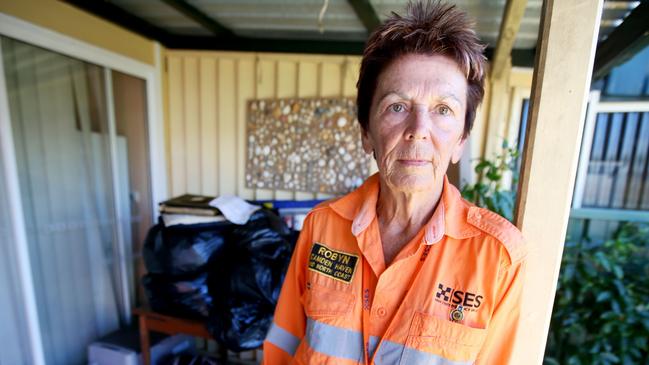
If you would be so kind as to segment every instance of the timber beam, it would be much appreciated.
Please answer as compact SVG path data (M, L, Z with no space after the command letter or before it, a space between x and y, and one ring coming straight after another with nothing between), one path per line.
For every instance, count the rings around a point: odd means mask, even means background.
M527 0L508 0L505 7L501 24L498 38L492 62L491 77L492 81L501 77L505 68L509 66L509 62L517 35L527 4Z
M598 45L596 53L593 79L597 80L607 75L612 68L623 63L632 57L638 52L645 48L649 43L649 1L643 1L627 16L619 26L615 28L607 38Z

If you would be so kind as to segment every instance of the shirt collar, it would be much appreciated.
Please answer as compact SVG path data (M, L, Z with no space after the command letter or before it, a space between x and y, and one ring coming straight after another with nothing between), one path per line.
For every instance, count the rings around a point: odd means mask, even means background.
M468 212L471 205L462 198L458 190L448 180L445 175L442 195L438 205L430 220L425 226L424 242L429 245L439 242L444 235L459 239L471 237L479 234L479 230L471 225L467 221ZM351 193L331 203L330 207L338 214L344 218L352 221L352 232L356 237L367 228L376 216L376 208L379 190L379 174L377 173L370 177L357 189Z

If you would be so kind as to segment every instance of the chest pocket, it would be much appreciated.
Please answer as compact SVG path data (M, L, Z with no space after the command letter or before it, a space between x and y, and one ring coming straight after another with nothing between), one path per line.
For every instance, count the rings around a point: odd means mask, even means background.
M333 286L326 286L310 281L302 297L303 304L307 318L307 325L304 338L297 349L294 358L296 364L311 364L334 365L340 364L341 359L351 360L355 363L361 363L363 354L362 349L363 342L362 335L346 327L350 324L348 315L352 313L355 301L354 296L351 292L342 291Z
M472 363L476 358L485 340L486 334L486 329L473 328L441 318L419 312L415 314L411 325L403 354L401 358L400 364L420 364L441 363L445 360L467 362Z
M302 299L305 311L307 316L313 319L330 316L340 316L348 314L352 312L354 301L354 295L350 292L344 292L334 286L326 286L311 280L307 285L307 289L304 293Z

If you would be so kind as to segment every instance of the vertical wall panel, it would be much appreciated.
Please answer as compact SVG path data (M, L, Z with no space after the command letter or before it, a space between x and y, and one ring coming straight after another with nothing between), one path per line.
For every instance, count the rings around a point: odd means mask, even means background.
M342 97L343 86L342 73L343 63L322 63L319 68L319 89L318 93L320 97ZM319 199L328 199L333 197L333 195L319 193L315 196Z
M172 194L195 193L214 195L232 193L247 199L300 199L329 198L329 195L293 191L264 189L250 189L246 187L245 170L247 155L246 127L248 102L256 98L288 98L333 97L342 96L355 97L360 57L236 53L232 52L207 52L169 51L167 55L169 78L169 115L170 177Z
M298 97L303 98L310 98L317 97L318 91L318 64L313 62L299 62L298 87Z
M642 139L643 134L649 127L649 123L642 123L641 114L639 114L636 119L637 129L636 139L631 143L634 145L634 152L631 158L632 160L630 168L631 170L629 174L630 182L626 193L625 202L625 208L630 209L637 209L639 205L642 183L644 175L645 162L649 140Z
M254 199L254 191L246 187L245 170L247 155L246 149L247 145L246 129L247 121L247 109L248 101L254 98L255 78L254 80L255 68L254 59L239 59L236 72L237 76L237 154L236 158L238 170L237 173L237 179L238 187L237 194L244 199Z
M607 115L603 114L599 114L597 118L590 157L590 161L586 181L586 186L590 187L586 189L582 205L585 206L595 206L597 203L598 192L600 188L603 173L602 162L604 158L606 136Z
M202 156L199 142L202 134L199 121L198 84L198 60L194 57L184 59L183 70L183 89L185 132L185 146L186 150L185 161L188 176L195 177L186 181L188 193L197 193L202 192L202 182L200 178L201 174L201 160Z
M219 189L221 194L235 194L237 182L237 167L236 160L233 156L236 150L236 133L235 102L235 61L230 59L221 59L219 62L219 101L218 116L219 128L218 126L219 136L218 141L212 141L212 143L218 143L219 153Z
M208 195L219 195L219 164L218 159L220 155L218 151L217 144L219 131L217 124L217 117L216 113L218 106L217 79L217 60L210 58L202 58L199 60L200 68L199 77L200 90L199 88L200 120L200 141L199 145L201 156L200 174L201 178L201 193Z
M638 113L629 113L625 115L626 120L622 128L623 130L623 136L620 142L620 153L619 160L620 164L617 173L614 189L612 193L612 202L611 206L615 208L625 208L625 193L631 183L630 173L633 155L638 128Z
M183 117L183 109L184 105L183 101L182 78L182 58L178 57L168 57L169 105L169 129L170 166L169 167L171 184L170 189L172 195L178 195L186 192L186 183L187 173L185 163L185 151Z
M318 96L318 83L319 79L318 70L318 64L311 62L299 62L299 69L297 85L298 88L297 92L299 98L309 98ZM296 199L300 200L315 199L316 195L311 193L297 192L296 195Z
M638 150L642 149L644 152L636 157L639 161L640 166L644 161L644 168L637 169L644 172L641 179L643 188L639 200L638 209L649 209L649 112L644 112L642 115L642 127L638 140L642 142L639 143Z
M297 67L296 62L290 61L283 61L279 60L276 65L277 66L276 77L276 89L275 96L278 98L289 98L297 96L297 77L296 73ZM293 192L284 190L277 190L274 197L279 200L289 200L297 198Z
M342 92L344 96L352 97L356 98L356 82L357 82L360 64L357 62L352 61L347 57L342 67L342 81L343 87Z
M618 153L622 128L622 124L624 116L622 113L614 113L609 115L607 136L605 146L606 144L604 157L602 162L603 168L602 184L600 187L598 201L598 206L607 207L611 205L612 191L614 190L615 182L615 177L619 168L618 157Z
M342 96L342 86L341 71L342 65L338 63L322 63L320 69L320 84L319 97L338 97Z
M276 90L275 85L276 78L275 73L276 69L275 64L276 60L271 60L259 59L257 63L256 71L256 94L257 98L261 99L274 98ZM273 190L265 189L256 189L256 199L261 200L275 199L275 195Z

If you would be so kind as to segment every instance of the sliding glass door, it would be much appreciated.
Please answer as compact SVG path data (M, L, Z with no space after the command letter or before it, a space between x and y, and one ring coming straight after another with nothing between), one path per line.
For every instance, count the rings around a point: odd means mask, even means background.
M21 300L21 289L19 283L19 275L17 265L17 257L12 240L13 235L11 221L11 210L8 198L5 170L3 152L0 148L0 325L0 339L2 346L0 353L0 364L28 364L32 363L31 359L27 329L26 317Z
M128 321L130 309L135 303L136 259L145 231L152 221L146 99L146 82L140 79L2 36L1 46L15 157L39 322L46 364L82 364L86 362L86 346L97 338L117 329ZM12 274L1 274L11 283ZM11 304L0 302L0 311Z

